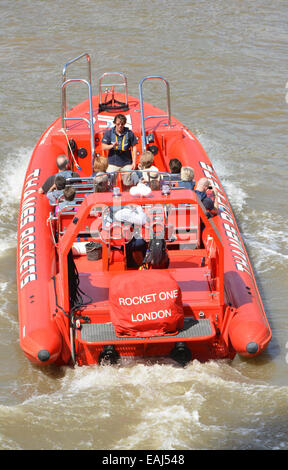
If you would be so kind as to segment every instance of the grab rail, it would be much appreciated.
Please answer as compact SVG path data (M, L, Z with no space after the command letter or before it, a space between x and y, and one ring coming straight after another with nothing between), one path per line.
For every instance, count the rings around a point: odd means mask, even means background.
M146 76L140 81L139 86L140 103L141 119L141 130L142 148L142 152L146 152L146 141L145 122L147 119L157 117L168 117L168 125L170 128L171 124L171 118L170 95L170 88L169 84L167 80L161 76ZM144 117L143 96L143 84L145 80L149 80L152 79L157 79L161 80L165 83L166 87L166 94L167 110L167 114L153 115L151 115Z
M106 72L102 74L102 75L99 79L99 109L101 110L102 106L106 105L102 101L102 88L106 87L106 93L108 90L108 88L111 88L112 100L113 102L114 98L114 88L117 87L124 87L125 95L125 105L128 109L128 97L127 80L126 76L123 73L119 72ZM123 82L119 83L106 83L102 84L102 80L107 76L111 76L112 77L117 76L123 79Z
M91 156L93 161L95 153L94 132L93 110L92 101L92 96L91 73L90 55L86 53L84 53L66 63L63 69L62 75L61 96L61 117L62 127L65 131L67 128L67 124L66 124L68 120L81 120L86 121L90 130L90 138ZM84 83L88 88L89 110L89 119L82 117L84 116L76 117L67 117L67 107L66 86L71 83L75 83L76 82ZM66 74L68 66L82 58L86 56L88 68L88 80L82 79L66 79Z
M72 59L65 64L63 70L62 74L63 78L62 82L66 81L66 73L68 66L85 56L87 60L88 72L88 80L90 84L91 82L91 65L90 58L89 54L85 53L82 53L82 54L73 59Z

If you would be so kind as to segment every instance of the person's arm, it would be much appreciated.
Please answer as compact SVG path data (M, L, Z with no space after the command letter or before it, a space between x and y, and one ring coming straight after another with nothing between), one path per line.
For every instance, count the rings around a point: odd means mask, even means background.
M53 186L55 178L55 175L50 175L52 176L49 176L42 186L38 189L38 193L41 194L45 193L45 194L50 191L52 186Z
M52 205L56 204L57 200L54 194L54 192L48 192L46 195L49 200L50 204L51 205Z
M219 205L218 194L218 187L217 189L214 185L212 188L212 189L214 193L215 198L214 199L214 209L218 212Z
M56 187L55 182L50 188L47 193L47 194L51 192L56 189Z
M132 157L132 168L134 171L137 167L137 139L135 135L132 130L129 130L129 140Z
M109 150L115 147L116 143L116 142L110 144L106 144L102 142L102 148L103 152L105 150Z
M135 170L137 166L136 160L137 158L137 148L135 144L132 148L132 169Z
M111 133L108 129L108 131L106 131L104 135L101 144L102 142L102 150L110 150L115 147L116 143L116 140L113 144L111 141Z
M214 206L212 210L210 210L210 212L212 215L213 216L218 214L219 212L218 207L219 209L218 192L218 188L217 188L214 186L212 186L212 190L214 194L214 199L213 204Z

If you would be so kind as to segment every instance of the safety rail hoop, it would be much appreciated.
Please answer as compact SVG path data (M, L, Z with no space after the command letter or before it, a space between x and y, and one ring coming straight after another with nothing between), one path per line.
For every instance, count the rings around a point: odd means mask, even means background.
M66 63L63 69L62 75L61 96L61 116L62 128L67 131L67 124L66 124L68 120L81 120L86 121L90 130L90 138L91 156L93 161L95 154L94 131L93 113L92 98L91 71L91 67L90 58L89 54L84 53L71 60ZM89 110L89 119L82 117L84 116L76 117L67 117L67 107L66 86L71 83L75 83L76 82L80 82L85 84L88 88ZM82 79L66 79L66 74L68 66L84 57L87 59L88 71L88 80Z
M127 79L125 75L123 73L119 72L106 72L102 74L102 75L99 79L99 106L103 105L102 100L102 87L112 87L110 88L117 87L124 87L125 91L125 105L128 105L128 96ZM108 76L119 76L123 79L123 83L106 83L102 84L102 80Z
M177 186L180 180L174 180L172 174L165 172L160 172L159 170L158 175L161 181L162 185L168 185L170 189L180 190L184 188L180 186ZM75 185L79 184L79 188L81 189L81 185L85 186L89 186L89 185L93 186L96 176L92 176L88 177L71 177L66 179L66 185ZM121 176L127 174L131 174L138 170L119 170L111 172L105 174L113 176L112 175L116 176L120 174ZM146 169L141 171L141 173L148 173L149 184L153 178L150 178L149 174L152 170Z
M146 138L145 125L145 121L150 118L161 117L168 117L168 126L171 127L171 118L170 95L170 88L169 84L167 80L161 76L145 76L139 83L140 108L141 114L141 130L142 148L142 152L146 152ZM151 79L157 79L161 80L165 83L166 87L167 114L151 115L144 117L143 96L143 85L144 81Z

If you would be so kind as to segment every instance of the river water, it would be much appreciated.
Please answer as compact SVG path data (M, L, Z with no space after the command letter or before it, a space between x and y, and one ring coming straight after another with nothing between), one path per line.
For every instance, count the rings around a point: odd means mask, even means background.
M288 107L287 34L288 6L285 0L228 0L217 1L159 0L108 1L102 0L47 1L37 0L0 0L0 114L1 170L0 216L0 450L54 449L155 450L231 449L288 450L288 406L287 217L287 204L283 193L287 176L287 135ZM118 71L127 74L129 94L138 96L138 80L147 75L160 74L170 82L172 114L193 131L205 148L226 190L250 256L273 336L267 350L261 357L247 361L237 357L231 362L223 361L204 364L193 361L183 369L167 361L155 364L127 361L125 367L37 368L32 366L20 350L18 335L16 275L16 237L18 208L23 180L32 150L41 134L60 114L60 84L63 64L83 52L91 54L93 90L97 94L98 78L106 71ZM158 105L156 91L148 89L144 99Z

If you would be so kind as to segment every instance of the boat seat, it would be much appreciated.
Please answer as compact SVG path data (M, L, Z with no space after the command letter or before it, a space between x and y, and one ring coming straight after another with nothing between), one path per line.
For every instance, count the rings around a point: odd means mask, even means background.
M197 206L188 204L180 204L176 207L171 207L168 212L166 220L167 231L168 235L168 240L173 241L173 240L178 244L192 244L199 247L199 226L200 222L199 217L198 210Z
M102 262L103 270L114 271L121 271L126 269L126 238L123 229L122 224L113 222L109 228L104 230L102 226L99 226L99 232L102 243Z
M79 231L78 237L84 236L92 238L99 238L99 228L101 225L101 219L97 218L92 214L87 217L86 224L83 230ZM61 211L55 216L56 226L56 230L59 235L63 235L67 228L70 224L75 216L76 212L74 211Z

